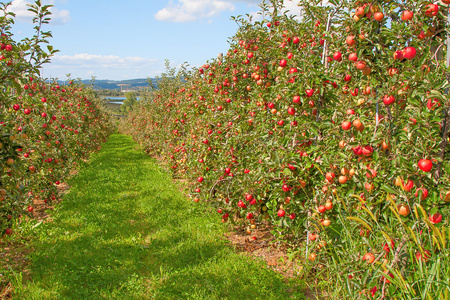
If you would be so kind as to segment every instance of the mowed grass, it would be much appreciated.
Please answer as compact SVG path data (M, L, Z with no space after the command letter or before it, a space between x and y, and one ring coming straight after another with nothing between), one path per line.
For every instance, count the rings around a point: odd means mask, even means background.
M15 299L303 299L303 286L299 280L287 279L268 268L263 262L235 252L223 236L226 229L218 215L209 213L207 205L190 202L182 195L168 173L161 169L152 158L146 156L128 136L115 134L91 160L82 166L79 173L68 182L72 187L52 215L53 221L36 228L31 259L31 278L20 288L15 289Z

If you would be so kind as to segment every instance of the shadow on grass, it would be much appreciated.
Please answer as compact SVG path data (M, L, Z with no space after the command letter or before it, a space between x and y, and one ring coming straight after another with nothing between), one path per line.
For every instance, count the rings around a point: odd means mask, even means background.
M206 214L204 207L190 203L174 187L168 174L160 169L151 158L138 151L130 136L113 135L100 152L95 155L69 183L73 187L56 211L53 222L43 225L37 234L32 267L32 278L19 294L17 299L65 299L289 299L302 299L301 292L296 291L298 283L286 280L260 263L237 254L229 247L223 238L224 231L219 219Z

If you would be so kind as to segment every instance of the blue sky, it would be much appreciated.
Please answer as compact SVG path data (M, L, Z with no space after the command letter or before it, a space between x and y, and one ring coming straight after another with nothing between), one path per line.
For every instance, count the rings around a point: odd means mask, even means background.
M226 53L229 47L227 40L236 33L237 25L230 17L258 12L260 0L133 0L126 1L112 0L43 0L43 4L52 4L52 20L44 29L52 32L53 36L49 43L61 51L52 58L52 63L44 66L42 75L46 78L66 79L66 74L71 74L71 78L89 79L94 76L98 79L107 79L116 80L153 77L164 72L164 59L170 60L172 66L177 66L187 61L190 66L200 66L221 53ZM17 15L13 30L16 41L32 34L31 18L27 12L26 4L35 0L14 0L11 9ZM292 2L287 1L287 5L296 8Z

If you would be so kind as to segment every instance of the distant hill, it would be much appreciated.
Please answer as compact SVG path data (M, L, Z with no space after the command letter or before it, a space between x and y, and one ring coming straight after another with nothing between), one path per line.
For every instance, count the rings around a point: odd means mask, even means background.
M96 90L105 90L103 89L112 90L121 90L121 84L122 86L122 90L137 90L147 88L149 87L148 80L147 78L137 79L119 80L121 81L115 80L101 80L95 79L93 87ZM91 85L92 81L90 80L81 80L82 84ZM159 79L151 78L152 82L156 87ZM58 80L61 85L66 81Z

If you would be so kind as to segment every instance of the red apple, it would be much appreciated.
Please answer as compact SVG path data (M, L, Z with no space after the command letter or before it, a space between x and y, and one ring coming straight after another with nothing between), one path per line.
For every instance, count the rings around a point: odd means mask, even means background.
M237 206L243 209L246 209L247 207L245 203L241 200L239 200L237 204Z
M385 95L383 98L383 103L387 106L388 106L394 103L395 101L395 97L392 95Z
M363 151L362 153L363 148L361 146L357 146L353 148L352 149L355 155L359 155L357 156L363 155Z
M412 19L413 17L413 12L408 10L406 10L402 12L401 20L402 19L404 21L408 21Z
M355 43L355 36L351 35L349 36L347 36L346 41L346 42L349 46L353 46Z
M414 184L412 180L408 179L406 183L406 185L402 180L402 186L404 190L408 192L411 191L414 186Z
M293 67L289 69L289 74L297 73L298 71L298 69L294 67Z
M422 187L420 188L418 188L415 193L415 197L417 197L421 196L421 200L423 200L427 198L428 196L428 190L426 188Z
M429 220L434 224L437 224L441 222L442 220L442 215L440 213L436 213L434 214L429 216Z
M419 169L420 169L425 172L430 172L433 166L432 161L428 159L421 159L418 161L418 165Z
M295 108L289 107L288 110L288 114L291 115L295 115Z
M357 55L354 51L353 53L350 53L348 57L349 60L354 61L356 62L358 58L357 59Z
M374 19L379 22L381 22L384 18L384 14L381 12L375 12L374 15Z
M433 4L431 3L425 6L425 15L429 17L432 17L437 15L439 8L440 7L436 4Z
M399 50L398 50L394 52L393 57L394 59L399 60L403 60L404 56L403 57L403 52Z
M422 260L420 261L426 262L430 259L431 255L431 252L428 250L424 250L423 253L424 251L423 255L418 251L416 254L416 259L418 260Z
M364 186L366 190L370 193L374 190L375 187L374 187L373 183L370 183L366 182Z
M338 51L333 54L333 59L339 62L342 61L342 53Z
M356 63L356 68L359 70L364 70L362 69L366 68L366 62L364 61L359 61L357 62Z
M352 123L348 121L343 121L341 125L342 129L347 131L348 130L351 128Z
M367 262L368 264L372 264L373 263L375 259L375 255L374 254L369 252L370 253L366 253L363 257L363 260Z
M408 60L412 60L416 55L416 49L413 47L406 47L403 52L403 56Z
M369 145L365 146L362 149L362 154L365 156L371 156L373 152L373 147Z

